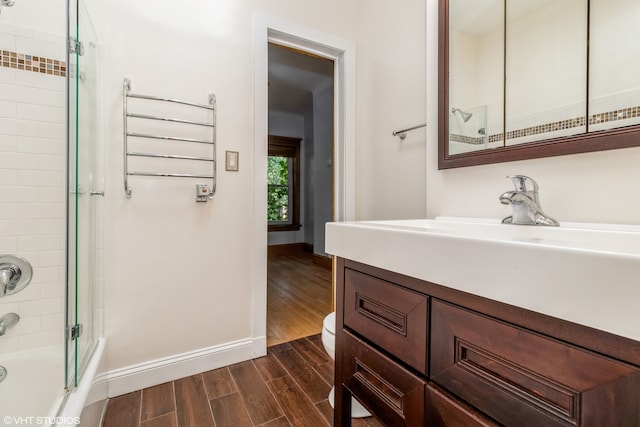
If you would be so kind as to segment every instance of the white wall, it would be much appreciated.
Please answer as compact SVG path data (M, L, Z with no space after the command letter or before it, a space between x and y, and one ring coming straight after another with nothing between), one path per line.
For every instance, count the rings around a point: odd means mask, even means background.
M386 1L365 2L359 17L361 26L358 56L358 92L357 107L358 111L357 194L357 218L363 219L421 218L425 216L425 171L426 133L424 128L409 132L405 141L391 135L394 131L428 122L429 127L435 126L435 122L426 118L425 103L426 97L436 96L436 91L426 92L425 87L425 2L412 0L403 2L401 8L397 3Z
M357 0L304 3L288 0L271 1L267 4L250 0L193 1L179 5L167 0L157 0L151 8L145 3L121 0L91 1L89 6L106 59L106 193L105 328L108 368L114 371L185 353L250 338L259 338L260 331L253 331L251 254L254 246L266 243L253 241L252 219L254 209L264 209L253 205L253 102L253 22L255 13L264 13L357 43L358 49L357 121L358 143L358 216L369 218L424 216L424 130L413 133L402 143L390 133L399 127L424 122L424 4L418 0L407 1L402 9L380 0L364 4ZM219 165L218 191L212 202L195 204L193 184L179 180L132 179L133 197L126 200L122 187L122 78L131 77L134 92L205 101L207 92L216 92L218 109L218 157L226 150L240 151L240 172L227 172Z
M511 183L504 176L512 174L524 174L532 177L540 184L540 198L545 212L561 221L577 221L640 224L640 199L636 185L640 180L640 148L634 148L489 165L453 169L439 171L437 167L437 88L437 32L438 0L427 0L427 101L428 123L435 124L427 129L427 217L442 215L501 218L509 215L509 207L499 204L498 195L511 188Z

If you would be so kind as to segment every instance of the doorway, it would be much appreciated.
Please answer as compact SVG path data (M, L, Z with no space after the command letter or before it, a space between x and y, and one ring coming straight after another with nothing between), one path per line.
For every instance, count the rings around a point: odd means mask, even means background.
M351 41L264 14L257 13L254 22L254 159L253 165L254 183L254 221L252 227L255 243L252 248L251 263L253 274L252 297L252 338L255 344L256 354L265 354L267 345L267 236L267 186L268 94L268 43L271 42L334 60L334 111L333 130L334 152L333 165L334 217L336 221L355 220L356 202L355 194L356 184L356 85L356 45Z
M324 223L333 220L334 96L334 61L311 53L269 42L268 52L268 134L267 195L268 247L267 256L267 346L273 345L320 333L323 319L332 309L331 259L324 253Z

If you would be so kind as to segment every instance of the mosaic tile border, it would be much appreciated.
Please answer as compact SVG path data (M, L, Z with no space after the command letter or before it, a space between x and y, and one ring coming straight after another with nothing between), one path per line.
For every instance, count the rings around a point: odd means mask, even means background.
M67 69L66 62L57 60L10 51L4 50L0 50L0 66L39 73L65 77Z
M570 119L538 125L520 129L513 130L506 133L507 140L563 130L585 126L585 117L577 117ZM589 117L589 125L593 125L640 117L640 106L633 106L612 111L594 114ZM449 140L474 145L479 145L484 143L484 138L480 137L471 137L455 134L451 134ZM499 133L488 136L488 143L491 143L503 141L503 134Z

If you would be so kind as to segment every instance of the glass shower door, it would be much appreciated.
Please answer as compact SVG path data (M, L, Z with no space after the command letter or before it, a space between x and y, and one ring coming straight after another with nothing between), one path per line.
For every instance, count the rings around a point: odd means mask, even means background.
M98 200L103 194L98 162L99 157L98 140L98 100L97 96L98 58L96 35L83 1L75 0L70 2L69 25L68 89L69 177L67 279L66 366L66 385L69 389L77 386L97 340L95 312L96 308L94 292L96 279L97 227L100 204Z

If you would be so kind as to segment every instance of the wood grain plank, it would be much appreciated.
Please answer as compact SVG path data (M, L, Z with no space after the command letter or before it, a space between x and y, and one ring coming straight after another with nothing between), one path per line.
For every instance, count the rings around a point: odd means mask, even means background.
M284 415L278 404L262 379L257 369L250 360L249 361L229 366L229 370L237 385L239 391L247 408L250 417L254 424L258 425L280 417Z
M258 427L291 427L291 425L287 419L287 418L283 416L283 417L271 421L264 424L262 424Z
M215 399L238 391L235 384L228 369L226 367L202 373L202 378L207 394L208 400Z
M326 422L331 425L333 424L333 409L327 399L324 400L319 402L315 404L316 408L320 413Z
M326 399L331 387L313 368L310 364L306 362L298 352L292 349L276 353L276 356L295 381L299 384L301 388L309 397L313 403Z
M200 374L174 381L175 387L178 426L182 427L215 427L214 422L201 375Z
M327 314L331 312L332 291L331 284L331 271L314 264L312 253L298 252L268 256L267 277L267 345L269 346L311 335L320 333L322 329L322 321Z
M319 348L309 340L305 338L291 342L292 347L310 364L314 367L333 360L329 356L324 350Z
M138 427L140 420L140 412L142 391L136 391L134 392L112 398L109 401L105 417L104 427Z
M176 410L175 403L174 387L172 382L162 384L147 388L142 391L142 404L140 421L143 421L158 417Z
M266 356L255 359L253 359L253 362L256 367L265 381L267 381L284 376L289 374L287 372L274 355L272 350L268 348Z
M172 412L155 418L153 418L140 423L140 427L177 427L177 416L176 412Z
M214 418L216 427L228 427L251 426L253 425L242 399L239 393L231 393L210 401L211 408Z
M290 375L267 382L269 387L282 407L290 423L294 426L301 426L305 427L314 426L325 426L329 425L308 397L293 379Z

